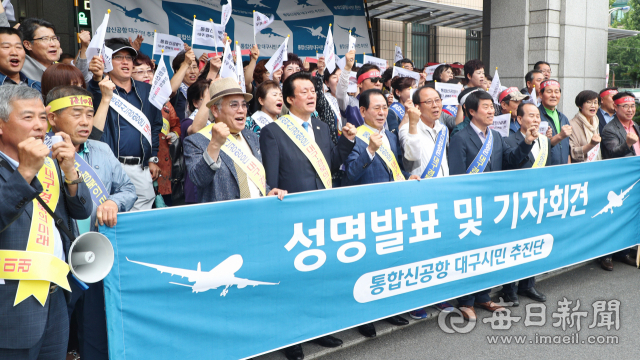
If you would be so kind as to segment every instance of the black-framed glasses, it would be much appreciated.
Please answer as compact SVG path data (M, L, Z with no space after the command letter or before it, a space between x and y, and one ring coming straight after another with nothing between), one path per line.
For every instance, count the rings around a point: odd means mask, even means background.
M32 42L38 40L42 41L43 43L60 42L60 37L58 36L43 36L45 37L36 38L31 40Z

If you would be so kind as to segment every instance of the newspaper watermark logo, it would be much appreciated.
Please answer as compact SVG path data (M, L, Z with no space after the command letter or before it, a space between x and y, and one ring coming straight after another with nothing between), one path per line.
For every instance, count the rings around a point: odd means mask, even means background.
M605 344L614 345L619 343L619 337L615 335L598 335L580 336L580 331L586 328L593 329L620 330L620 300L598 300L591 304L593 319L590 324L586 319L591 315L586 306L582 306L580 300L573 301L565 298L557 302L557 309L551 313L551 327L564 331L572 331L567 335L550 335L536 333L533 337L525 335L487 335L488 344ZM475 320L465 321L460 310L456 309L450 312L441 312L438 317L438 324L441 330L450 334L454 333L465 334L470 332L479 324L488 324L492 330L502 331L509 330L517 323L521 322L524 327L542 327L547 325L547 305L543 303L537 303L527 304L524 308L525 312L524 316L512 316L512 308L505 307L513 304L503 302L501 298L497 304L503 306L503 309L493 312L491 317L484 318L481 322Z

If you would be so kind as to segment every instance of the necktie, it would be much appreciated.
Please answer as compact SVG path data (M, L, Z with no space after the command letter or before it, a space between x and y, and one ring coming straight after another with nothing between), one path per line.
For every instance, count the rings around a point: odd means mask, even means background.
M302 124L302 125L307 132L308 132L309 124L308 122L304 121Z
M234 167L236 171L240 193L240 198L243 199L250 198L251 196L248 184L248 181L246 173L234 162ZM241 141L240 134L231 134L237 139L235 140Z

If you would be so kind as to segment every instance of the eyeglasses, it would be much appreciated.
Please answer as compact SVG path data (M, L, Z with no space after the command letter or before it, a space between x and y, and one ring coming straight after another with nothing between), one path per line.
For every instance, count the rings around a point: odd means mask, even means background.
M122 61L126 59L128 61L132 61L133 59L134 58L130 55L116 55L112 58L113 60Z
M376 84L374 83L382 82L382 78L380 77L370 77L372 78L367 78L372 82L370 83Z
M630 109L636 109L636 105L634 104L626 104L624 105L617 105L620 107L624 110L626 111Z
M598 105L598 101L597 99L595 100L590 100L585 102L585 104L590 106L593 105Z
M138 71L131 73L134 75L138 76L149 75L153 75L154 73L154 71L152 70L140 70L142 71Z
M243 110L246 110L247 108L247 103L245 102L239 103L241 102L236 101L232 101L234 102L229 103L229 107L234 111L238 111L241 106Z
M59 44L60 38L59 36L55 36L47 37L49 36L45 36L43 37L32 39L32 42L38 40L42 41L44 43L58 42Z
M424 104L423 103L429 107L433 106L435 104L436 106L440 106L442 104L442 100L441 99L431 100L433 99L429 99L425 101L421 101L420 104Z

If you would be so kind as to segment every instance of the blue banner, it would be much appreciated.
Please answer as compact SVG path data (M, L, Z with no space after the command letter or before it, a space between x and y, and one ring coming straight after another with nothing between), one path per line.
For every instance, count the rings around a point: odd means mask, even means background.
M550 167L361 186L286 195L283 201L269 197L120 214L116 228L100 228L113 244L116 255L112 271L105 280L110 359L229 359L246 358L372 321L595 258L638 244L638 217L640 206L639 157L621 159Z

